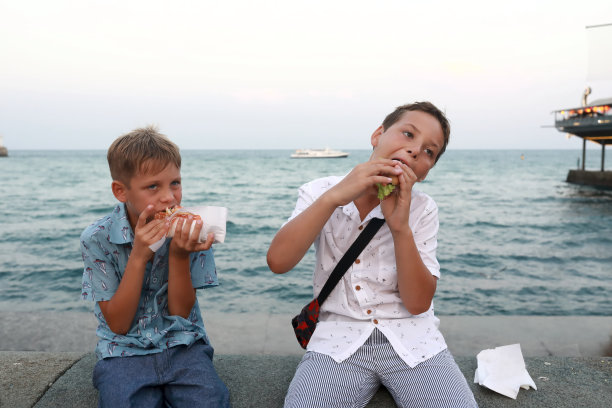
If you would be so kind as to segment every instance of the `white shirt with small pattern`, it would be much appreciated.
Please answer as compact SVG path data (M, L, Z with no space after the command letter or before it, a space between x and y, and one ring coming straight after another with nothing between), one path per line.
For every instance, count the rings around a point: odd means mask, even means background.
M377 327L386 337L396 352L412 368L448 347L438 328L439 320L434 316L433 303L427 312L417 315L410 314L403 304L398 289L393 239L388 227L385 223L348 270L323 304L316 329L306 350L327 354L339 363L351 356L368 338ZM336 209L315 240L316 263L313 279L314 297L318 295L337 263L372 217L384 218L380 206L375 207L362 221L356 205L352 202ZM409 224L422 260L433 276L440 277L440 268L436 256L438 225L438 210L434 200L423 192L412 190ZM296 206L289 220L293 219L324 193L339 182L343 177L332 176L315 180L300 187Z

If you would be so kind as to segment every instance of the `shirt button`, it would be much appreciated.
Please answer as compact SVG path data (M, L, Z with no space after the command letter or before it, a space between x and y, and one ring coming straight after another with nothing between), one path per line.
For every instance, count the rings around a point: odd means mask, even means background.
M373 312L371 310L367 310L367 314L371 314Z
M374 324L378 324L378 320L376 319L374 319L373 322Z
M359 230L363 230L363 226L361 224L358 228Z
M147 338L151 338L152 334L151 336L151 333L147 333L146 336Z
M357 291L361 290L361 287L358 285L356 285L355 288Z
M359 258L358 260L357 258L355 261L356 264L359 264L360 262Z

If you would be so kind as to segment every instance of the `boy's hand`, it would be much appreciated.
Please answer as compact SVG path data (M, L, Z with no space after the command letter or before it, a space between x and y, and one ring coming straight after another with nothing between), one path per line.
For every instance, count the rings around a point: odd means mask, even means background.
M190 253L208 250L211 246L214 240L214 233L209 233L205 242L201 243L198 242L203 223L201 220L194 220L192 216L190 216L186 219L180 217L177 221L176 228L170 246L170 254L179 257L188 257ZM192 232L191 229L193 222L195 226Z
M391 178L388 176L394 175L399 177L404 171L397 166L398 162L388 159L375 159L373 160L359 164L338 184L328 191L337 206L348 204L367 192L372 192L377 183L387 184L391 182Z
M132 251L132 255L141 256L148 261L155 253L148 247L163 238L167 234L169 227L169 222L162 220L154 220L147 223L147 219L151 218L155 213L153 205L148 205L140 214L134 231L135 237Z
M405 230L408 226L409 217L410 213L411 197L412 188L418 179L412 169L405 164L400 162L394 161L395 168L402 170L398 176L399 185L396 187L395 191L385 198L381 204L381 209L391 232Z

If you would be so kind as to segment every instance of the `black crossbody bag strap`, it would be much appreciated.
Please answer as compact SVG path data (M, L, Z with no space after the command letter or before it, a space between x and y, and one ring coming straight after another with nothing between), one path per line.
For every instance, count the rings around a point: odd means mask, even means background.
M380 218L372 218L368 224L349 248L340 260L332 272L329 277L317 298L319 305L322 305L331 292L351 265L356 259L383 224L384 224L385 220Z

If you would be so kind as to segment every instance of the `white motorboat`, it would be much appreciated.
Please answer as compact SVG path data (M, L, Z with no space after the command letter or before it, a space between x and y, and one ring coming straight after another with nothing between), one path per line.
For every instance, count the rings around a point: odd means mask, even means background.
M297 149L292 155L291 153L291 158L343 158L348 157L349 153L330 149L326 148L324 149Z

